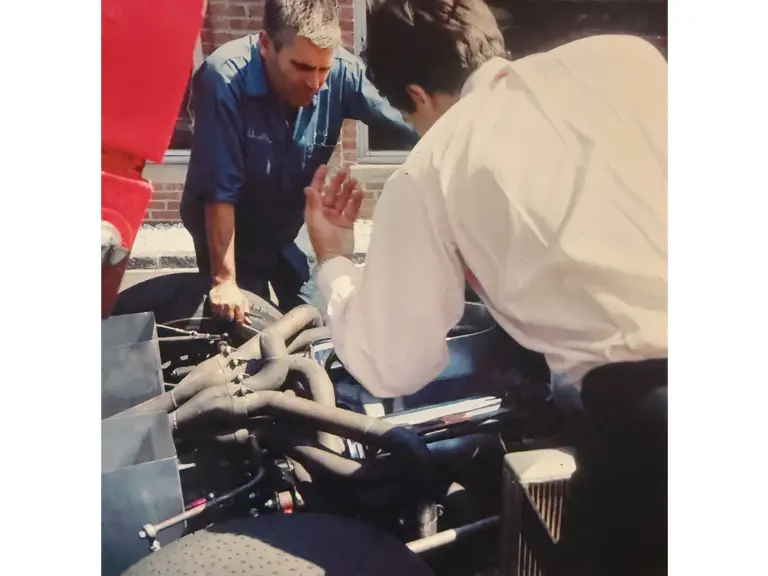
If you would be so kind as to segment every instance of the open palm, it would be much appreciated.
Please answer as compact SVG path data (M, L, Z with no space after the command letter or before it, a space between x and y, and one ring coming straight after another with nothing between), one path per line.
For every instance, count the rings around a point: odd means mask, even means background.
M339 171L326 186L325 182L328 174L328 167L324 165L318 168L313 177L311 184L305 190L306 198L305 219L309 235L319 262L338 256L351 257L354 250L354 223L358 216L362 202L363 196L355 179L350 177L346 170Z

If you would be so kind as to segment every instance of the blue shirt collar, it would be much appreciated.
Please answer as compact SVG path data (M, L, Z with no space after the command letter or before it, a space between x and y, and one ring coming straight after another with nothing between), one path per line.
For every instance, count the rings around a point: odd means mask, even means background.
M247 68L247 72L245 82L246 89L248 96L257 97L262 97L267 95L270 91L269 86L263 64L263 60L259 48L259 34L253 34L251 37L251 53L250 64ZM327 80L320 89L321 92L329 89ZM317 100L317 94L313 99Z

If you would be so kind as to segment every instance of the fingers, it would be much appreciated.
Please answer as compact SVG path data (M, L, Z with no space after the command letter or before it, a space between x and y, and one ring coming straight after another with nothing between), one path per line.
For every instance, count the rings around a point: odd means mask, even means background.
M227 304L223 304L219 305L212 305L211 308L214 315L215 316L229 321L233 321L235 316L233 308Z
M352 195L353 191L357 189L358 183L356 179L351 177L345 181L342 186L341 191L337 197L333 207L340 212L343 212Z
M314 174L309 186L320 192L323 190L327 176L328 172L328 167L323 164L318 167Z
M235 321L240 324L252 325L252 322L247 313L251 308L251 302L235 287L233 291L231 286L223 288L221 287L214 288L209 295L211 306L211 310L214 316L231 322Z
M325 188L323 196L323 204L327 207L333 207L342 191L343 185L348 177L349 173L345 168L336 173L327 187Z
M358 217L361 207L363 199L363 192L356 188L352 193L343 212L344 217L354 224L354 223Z
M322 197L318 189L311 187L305 187L305 195L307 200L305 212L312 210L320 209L324 206Z

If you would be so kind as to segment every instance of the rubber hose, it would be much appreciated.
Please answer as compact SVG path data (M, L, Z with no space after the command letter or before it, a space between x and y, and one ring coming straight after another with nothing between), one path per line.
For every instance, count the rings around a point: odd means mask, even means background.
M419 436L404 428L390 424L385 421L276 391L260 391L244 397L221 397L221 387L203 391L171 414L174 430L193 422L199 426L200 421L218 419L236 425L243 423L250 417L269 415L296 420L312 425L319 430L361 442L373 444L391 452L393 456L403 458L409 466L413 477L417 483L426 481L429 477L430 468L429 463L430 451Z
M267 361L256 374L243 380L240 385L252 391L277 390L283 385L289 370L289 362L284 341L278 334L272 332L268 329L261 334L260 345L260 355Z
M332 407L336 407L335 391L332 383L322 366L313 360L298 356L290 356L288 360L289 370L303 375L306 379L313 400L319 404ZM344 449L344 444L342 439L333 434L320 430L317 434L317 438L320 445L336 453L342 453Z
M304 349L314 342L320 340L326 339L331 337L330 328L324 325L323 327L307 329L298 334L294 340L287 346L287 354L294 354Z
M313 360L299 356L290 356L288 359L288 369L292 372L297 372L306 377L309 389L313 400L318 403L327 406L336 406L335 390L333 384L328 375L321 365Z
M221 445L240 444L244 444L248 441L250 432L246 429L239 429L233 433L217 435L214 438L214 442Z
M246 370L244 365L235 370L225 364L230 361L231 356L226 358L220 354L206 360L195 368L172 390L155 397L121 413L121 415L128 415L162 411L169 413L178 408L204 390L211 387L222 386L226 387L227 382L237 373ZM289 368L285 362L275 361L251 378L245 380L247 387L254 389L279 389L286 377ZM272 326L251 340L259 347L259 356L271 358L285 357L287 353L284 340L281 336L271 331Z
M264 413L287 418L294 418L314 426L319 430L364 443L370 443L390 451L395 456L401 457L412 467L411 472L418 483L430 477L429 450L420 437L407 429L389 424L385 421L332 406L328 406L306 399L277 392L261 392L242 398L235 399L236 413L241 414L244 410L237 404L242 403L245 411L249 417Z
M119 416L123 416L148 413L156 411L164 411L169 413L199 393L207 388L227 385L223 370L219 372L212 371L195 374L191 374L171 390L135 406L118 414Z
M308 326L317 327L321 327L323 324L321 313L314 307L309 305L300 305L290 311L267 328L264 332L248 341L236 351L230 355L230 359L247 361L260 358L260 348L258 340L260 336L266 332L276 333L281 337L284 342Z
M392 461L373 460L364 462L354 460L335 454L314 446L302 445L296 445L289 448L287 452L290 456L305 466L309 470L326 473L333 476L364 483L383 481L393 477L401 470L395 469Z

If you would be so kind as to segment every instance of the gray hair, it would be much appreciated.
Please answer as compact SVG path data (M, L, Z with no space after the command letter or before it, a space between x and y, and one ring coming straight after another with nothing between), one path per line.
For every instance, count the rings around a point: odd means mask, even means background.
M263 27L275 45L278 50L297 36L305 37L320 48L331 48L339 44L341 40L341 32L338 16L338 6L336 0L266 0L263 21Z

